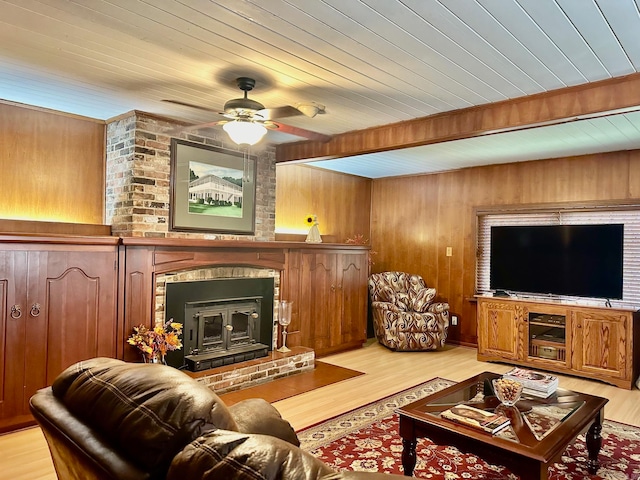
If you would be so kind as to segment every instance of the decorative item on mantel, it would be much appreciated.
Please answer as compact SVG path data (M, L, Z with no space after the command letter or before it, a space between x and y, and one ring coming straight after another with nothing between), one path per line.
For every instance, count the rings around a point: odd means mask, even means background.
M291 351L286 345L287 328L291 321L292 305L293 301L280 301L278 307L278 322L282 328L282 346L276 350L279 352L284 353Z
M356 234L352 237L350 237L345 240L345 244L362 245L368 245L370 240L366 238L361 234ZM373 256L377 254L377 252L370 249L368 258L369 266L374 265Z
M166 364L165 357L168 351L178 350L183 347L180 338L182 331L183 325L171 319L164 324L158 323L152 330L142 324L133 328L134 332L127 341L131 345L136 347L142 352L144 363L159 363Z
M317 216L314 214L310 214L305 217L305 223L310 226L308 234L305 241L307 243L322 243L322 239L320 235L319 230Z

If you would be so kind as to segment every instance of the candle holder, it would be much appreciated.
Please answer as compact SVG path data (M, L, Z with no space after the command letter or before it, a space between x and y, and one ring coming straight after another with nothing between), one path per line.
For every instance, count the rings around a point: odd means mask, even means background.
M290 324L291 320L292 301L280 301L278 307L278 322L281 326L282 338L282 346L276 350L282 353L290 352L290 349L286 345L287 330L287 326Z

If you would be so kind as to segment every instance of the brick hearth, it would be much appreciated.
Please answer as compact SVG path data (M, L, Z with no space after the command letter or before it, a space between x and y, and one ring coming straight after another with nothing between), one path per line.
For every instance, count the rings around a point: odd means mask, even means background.
M305 347L293 347L290 352L282 353L275 351L270 352L267 357L217 368L201 372L184 371L193 378L212 389L218 394L234 391L258 385L273 380L304 372L313 370L315 366L315 355L312 349Z

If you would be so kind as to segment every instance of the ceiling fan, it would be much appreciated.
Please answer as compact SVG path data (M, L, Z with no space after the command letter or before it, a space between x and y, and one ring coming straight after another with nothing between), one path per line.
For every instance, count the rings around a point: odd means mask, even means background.
M244 97L228 100L224 106L224 113L210 108L174 100L162 100L166 102L212 112L223 116L228 119L190 126L181 130L192 130L221 125L235 143L252 145L258 142L266 133L267 128L317 141L328 142L331 136L274 121L276 119L301 115L313 117L317 114L325 114L325 107L316 103L300 104L296 107L286 106L270 109L265 108L261 103L249 98L247 93L255 87L255 79L247 77L236 78L237 87L244 92Z

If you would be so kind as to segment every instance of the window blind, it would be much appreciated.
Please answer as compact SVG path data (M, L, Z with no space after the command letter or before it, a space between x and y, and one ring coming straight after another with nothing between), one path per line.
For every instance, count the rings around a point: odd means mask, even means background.
M527 213L517 212L510 213L482 214L478 215L477 245L476 288L477 294L486 294L490 292L490 238L492 226L533 225L575 225L598 224L624 224L623 257L623 300L610 300L612 307L640 309L640 210L630 209L629 210L589 211L563 211ZM554 298L592 305L604 305L604 299L578 297L558 296ZM527 298L549 298L546 296L537 296L532 294Z

